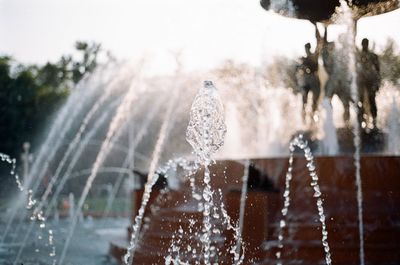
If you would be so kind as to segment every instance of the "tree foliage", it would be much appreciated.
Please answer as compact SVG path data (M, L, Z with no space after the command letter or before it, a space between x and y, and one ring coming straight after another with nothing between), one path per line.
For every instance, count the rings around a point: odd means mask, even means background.
M76 84L86 75L94 70L97 65L97 56L100 50L100 45L96 44L89 44L85 42L77 42L75 45L79 59L74 59L72 55L63 56L55 63L49 62L44 65L25 65L15 62L10 56L0 56L0 151L15 157L21 152L23 142L31 142L49 119L51 114L54 113L66 98Z
M395 85L400 85L400 60L399 47L398 47L393 39L389 39L386 44L382 52L379 57L381 66L381 70L382 78L391 82Z

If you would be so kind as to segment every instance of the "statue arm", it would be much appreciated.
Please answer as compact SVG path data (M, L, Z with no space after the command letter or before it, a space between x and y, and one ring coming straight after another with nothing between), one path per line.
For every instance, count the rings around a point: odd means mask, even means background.
M380 62L378 57L375 53L374 55L374 65L378 73L379 75L380 73Z
M321 36L316 23L314 23L315 29L315 35L317 42L315 53L316 57L318 58L320 51L325 41L325 33L324 36L324 40ZM325 32L326 34L326 31Z
M326 44L328 43L327 38L327 33L328 35L327 30L328 32L327 27L325 24L324 28L324 32L323 43Z

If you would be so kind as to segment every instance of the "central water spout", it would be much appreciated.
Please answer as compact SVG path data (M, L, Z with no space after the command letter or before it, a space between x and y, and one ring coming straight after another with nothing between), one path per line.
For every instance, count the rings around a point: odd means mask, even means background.
M190 143L194 150L200 163L204 165L204 184L203 197L204 201L203 216L203 234L201 240L203 246L204 264L210 265L211 235L212 226L210 220L210 213L213 206L213 194L210 183L210 172L208 167L212 159L213 154L223 145L226 132L226 127L225 123L223 106L216 89L211 81L205 81L203 87L196 96L192 105L190 115L190 119L186 135L186 140Z
M223 106L216 89L211 81L204 81L204 86L198 93L195 98L191 108L189 126L188 124L186 135L186 140L190 143L193 148L195 153L202 164L208 165L212 159L213 154L223 145L226 132L226 127L225 123Z

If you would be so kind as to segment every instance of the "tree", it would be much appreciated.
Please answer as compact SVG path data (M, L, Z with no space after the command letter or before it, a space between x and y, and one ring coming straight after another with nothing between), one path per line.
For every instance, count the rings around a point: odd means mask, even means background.
M381 70L382 79L387 80L389 81L395 85L400 85L400 56L399 54L398 47L393 39L388 39L387 43L379 57L380 60Z
M25 65L15 62L10 56L0 56L0 152L6 153L13 157L19 158L23 143L27 141L32 142L48 121L51 114L55 112L67 97L75 85L86 75L92 72L97 65L97 56L100 51L100 45L94 43L90 45L84 42L77 42L75 46L81 56L80 60L74 60L71 55L64 56L56 63L49 62L42 66L38 65Z
M73 65L72 75L72 79L74 83L78 83L84 76L85 74L90 73L96 68L97 64L97 56L99 52L101 49L101 45L99 44L94 43L89 45L88 43L79 41L75 43L75 48L82 53L82 57L81 61L74 62Z

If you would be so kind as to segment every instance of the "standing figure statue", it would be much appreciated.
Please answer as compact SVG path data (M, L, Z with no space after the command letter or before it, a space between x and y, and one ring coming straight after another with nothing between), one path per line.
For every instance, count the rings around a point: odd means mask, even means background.
M317 46L314 53L311 52L311 47L310 43L305 43L305 48L306 56L300 58L300 63L297 67L296 75L299 88L302 94L303 106L303 119L306 120L306 107L308 99L308 95L311 91L312 95L312 118L318 107L318 102L320 94L320 82L318 74L318 61L320 46L320 36L317 27L315 26L316 30Z
M351 91L350 89L351 85L351 79L349 75L348 68L348 60L345 49L340 49L336 46L334 42L327 42L327 29L325 26L325 30L322 47L322 54L323 64L326 71L329 76L327 81L325 85L325 96L332 100L332 97L335 95L339 98L342 103L344 108L343 119L346 125L349 126L350 122L350 113ZM343 36L339 37L339 42L343 42L342 41Z
M366 118L368 117L365 106L367 101L369 106L371 117L372 115L373 126L376 127L377 110L376 101L376 94L380 87L381 82L380 67L378 56L374 53L370 51L368 47L369 43L368 39L364 38L362 41L362 50L358 52L357 61L357 81L359 96L360 105L359 114L359 122L366 124Z

